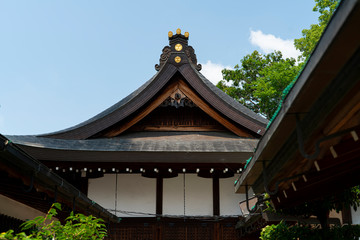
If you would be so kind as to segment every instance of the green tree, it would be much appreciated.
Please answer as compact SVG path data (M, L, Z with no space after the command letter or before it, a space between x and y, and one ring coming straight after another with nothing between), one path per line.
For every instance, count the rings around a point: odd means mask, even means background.
M61 205L58 203L54 203L45 217L39 216L31 220L27 221L21 225L23 231L30 231L30 235L23 232L16 234L15 235L13 229L6 232L0 233L0 240L4 239L11 240L33 240L56 239L89 240L87 239L98 240L106 238L107 231L102 219L91 216L86 216L82 214L75 214L71 213L63 226L59 220L53 220L53 217L57 215L57 210L61 210Z
M261 240L283 240L296 239L317 240L321 239L344 240L354 240L359 239L360 233L360 225L355 225L335 226L330 229L324 233L321 229L313 228L309 226L300 224L291 226L282 221L278 224L268 225L262 229L260 237Z
M267 118L270 119L276 110L282 96L282 92L286 87L295 77L299 71L300 67L293 58L288 58L284 59L280 51L276 51L272 53L265 55L260 54L257 50L247 56L240 60L242 66L236 65L233 70L226 69L222 70L223 80L218 83L217 87L253 111L261 114Z
M338 4L341 0L315 0L316 3L313 9L314 12L319 12L320 14L317 24L312 24L309 29L302 30L302 38L296 39L294 40L294 44L296 48L302 52L300 59L304 60L308 58L312 52L315 47L328 23Z
M223 80L218 83L217 87L250 109L270 119L276 110L281 100L283 90L296 76L304 63L297 65L295 59L283 59L281 52L277 51L266 55L261 55L257 50L240 60L241 65L236 65L233 70L224 69L222 72L223 76ZM320 13L319 22L310 26L310 29L305 29L301 32L303 37L295 40L294 45L302 54L298 60L304 60L308 58L319 40L323 31L327 25L340 0L315 0L315 6L312 10Z
M279 212L286 214L300 216L306 218L312 215L316 216L319 221L323 230L328 228L328 216L330 211L334 210L338 212L343 210L343 209L352 207L356 211L360 204L360 190L359 186L350 188L346 189L340 193L326 198L310 202L306 202L302 204L288 209L284 209Z

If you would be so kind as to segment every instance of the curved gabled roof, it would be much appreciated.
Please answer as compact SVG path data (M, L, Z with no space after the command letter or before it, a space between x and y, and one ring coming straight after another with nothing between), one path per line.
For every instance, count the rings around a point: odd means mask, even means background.
M160 65L156 65L156 69L160 71L139 88L123 99L109 108L90 119L73 127L56 132L40 135L42 137L65 139L87 139L116 124L128 117L146 104L169 83L174 76L179 73L184 77L184 79L196 92L203 99L212 107L235 123L240 125L257 135L263 135L267 124L267 120L259 115L253 112L236 101L215 86L199 72L202 66L197 64L196 56L192 47L187 44L188 37L177 33L176 35L169 37L170 45L165 47L160 59ZM181 45L181 49L174 47Z

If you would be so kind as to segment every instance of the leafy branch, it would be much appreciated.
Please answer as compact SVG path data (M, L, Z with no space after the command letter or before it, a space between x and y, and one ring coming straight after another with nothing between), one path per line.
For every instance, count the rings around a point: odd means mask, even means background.
M23 232L15 234L13 230L9 230L0 234L0 240L6 239L9 240L29 240L58 239L70 239L77 240L88 239L95 240L104 239L107 234L107 230L103 220L95 217L91 215L87 216L79 213L75 214L71 212L70 216L66 218L65 225L62 225L60 221L52 219L57 215L57 210L61 210L61 205L55 202L45 216L39 216L20 225L23 231L30 231L29 235Z

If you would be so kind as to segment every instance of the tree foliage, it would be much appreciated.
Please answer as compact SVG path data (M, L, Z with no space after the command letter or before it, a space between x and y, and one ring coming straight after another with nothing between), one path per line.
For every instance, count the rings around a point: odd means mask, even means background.
M302 52L301 59L304 60L308 58L312 52L320 38L329 21L337 6L340 0L315 0L316 3L313 9L314 12L319 12L320 14L318 20L320 21L316 24L312 24L309 29L302 30L302 38L296 39L294 40L294 44L296 48Z
M289 226L283 221L278 224L269 225L262 229L260 237L261 240L287 240L296 239L317 240L321 239L342 240L352 240L359 239L360 235L360 225L346 225L341 227L335 226L325 232L320 229L316 228L312 228L307 225L297 225Z
M282 92L286 87L296 76L300 68L296 63L295 59L291 58L284 59L280 51L276 51L272 53L265 55L260 54L257 50L252 53L240 60L241 65L236 65L233 70L224 69L222 72L224 80L220 81L217 85L217 87L250 109L265 116L269 120L276 110L281 98Z
M305 203L301 205L284 211L293 215L297 215L306 217L310 215L308 214L316 215L316 212L320 210L320 209L335 210L338 212L344 209L344 208L348 208L352 207L356 211L360 204L360 200L359 198L360 194L360 190L359 186L346 189L340 193L324 199L310 203Z
M310 202L306 202L302 204L288 209L284 209L279 212L290 215L300 216L304 218L308 218L312 215L316 216L320 223L323 229L327 228L328 224L327 222L328 218L329 211L334 210L338 212L344 209L352 207L356 211L360 204L360 190L359 185L351 188L346 189L338 194L318 200Z
M86 216L82 214L75 214L71 213L63 226L59 220L53 220L53 217L57 215L57 210L61 210L61 205L58 203L54 203L48 212L46 216L39 216L31 220L27 221L21 225L23 231L28 231L30 234L23 232L16 234L11 230L0 234L0 240L4 239L13 240L34 240L57 239L89 240L87 239L96 240L105 239L107 231L102 219L91 216Z
M282 92L286 87L296 76L303 65L303 62L297 65L295 59L283 59L281 52L277 51L269 54L263 55L255 51L240 60L241 65L236 65L233 70L224 69L222 72L223 76L223 80L218 83L216 86L239 102L250 109L270 119L276 110L281 100ZM310 55L320 38L323 31L327 25L340 0L315 0L315 6L312 10L320 13L318 24L312 24L309 29L303 29L302 34L303 38L295 39L294 44L297 49L301 51L301 55L298 60L306 60Z

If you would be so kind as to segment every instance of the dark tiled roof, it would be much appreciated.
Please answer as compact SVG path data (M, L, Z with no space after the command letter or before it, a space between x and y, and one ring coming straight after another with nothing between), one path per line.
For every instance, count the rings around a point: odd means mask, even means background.
M32 156L22 150L17 144L13 144L12 140L0 134L0 157L2 170L5 170L11 173L11 178L18 178L25 182L32 176L32 180L30 180L36 189L36 192L49 193L54 191L54 186L58 186L55 191L54 195L58 194L58 200L66 205L71 206L71 201L68 199L76 199L76 206L78 211L90 213L106 220L106 221L117 222L118 218L114 215L90 199L78 189L61 177L53 172L47 167ZM25 204L30 204L30 206L42 211L45 210L47 211L48 207L43 201L35 197L30 196L34 194L30 192L23 196L24 189L16 183L15 185L17 189L12 189L12 192L7 192L8 196L17 199L25 197L30 198L30 202L26 201ZM11 181L6 184L12 184ZM17 192L19 189L22 193ZM16 137L21 138L21 135ZM41 199L44 199L43 194ZM30 136L34 138L38 137Z
M258 140L241 138L231 133L219 132L149 132L145 133L133 133L124 135L120 137L82 140L70 140L47 138L29 135L19 136L6 136L12 141L17 144L37 148L64 150L87 151L129 151L152 152L239 152L252 152L257 144Z

